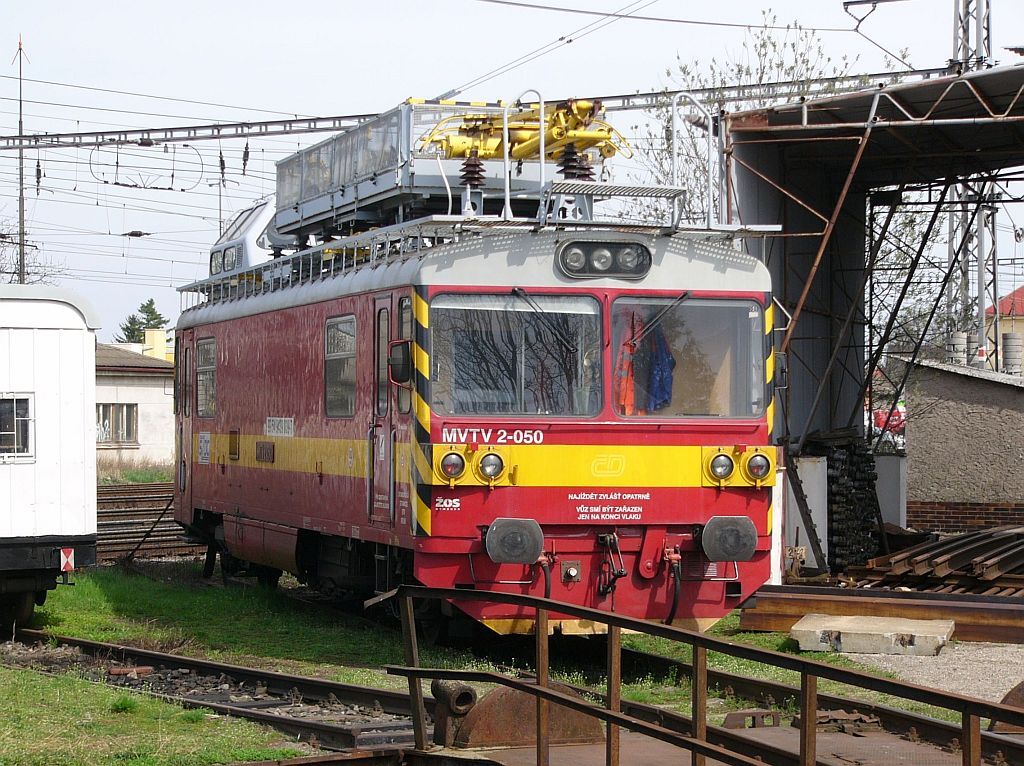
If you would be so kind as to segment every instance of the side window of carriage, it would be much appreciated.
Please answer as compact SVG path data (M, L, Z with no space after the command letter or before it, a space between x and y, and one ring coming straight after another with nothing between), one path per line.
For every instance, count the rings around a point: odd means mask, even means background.
M388 414L390 387L388 373L388 356L390 336L390 313L388 308L379 308L377 312L376 341L375 349L376 353L376 366L377 386L376 409L377 415L383 417Z
M328 319L325 326L325 359L324 368L325 410L328 417L352 417L355 411L356 373L356 320L354 315Z
M216 413L216 365L217 361L216 340L212 338L198 340L196 347L196 413L198 417L214 417Z
M413 320L411 299L407 297L400 299L398 306L398 326L399 340L411 340L413 336ZM400 386L397 391L397 407L399 412L404 414L411 412L411 388L404 386Z

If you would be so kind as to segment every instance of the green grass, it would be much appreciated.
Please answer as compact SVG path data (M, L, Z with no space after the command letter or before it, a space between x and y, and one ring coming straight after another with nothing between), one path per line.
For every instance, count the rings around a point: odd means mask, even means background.
M0 766L197 766L290 757L303 754L298 749L278 746L283 736L251 723L208 715L200 711L187 710L143 695L131 695L71 676L50 677L26 670L0 667L0 694L4 702L3 722L0 726Z
M101 453L97 458L97 480L99 485L148 483L159 482L169 482L173 480L173 463L169 462L164 463L147 460L139 460L130 458L112 457Z
M60 634L122 643L292 673L315 676L354 684L387 688L405 688L406 680L381 671L383 664L405 664L399 630L389 630L360 616L314 606L256 587L235 586L224 588L198 584L199 563L187 561L164 566L160 582L111 567L78 573L74 588L58 588L38 611L35 626ZM691 701L687 679L646 678L623 685L623 697L686 712ZM743 644L795 654L798 647L786 634L740 632L738 615L734 613L711 630L713 635ZM800 676L793 672L711 651L709 668L798 686ZM894 706L954 721L956 715L897 698L819 679L819 691ZM491 665L464 652L421 645L421 665L436 667L494 669ZM624 635L625 646L689 662L690 646L643 635ZM838 666L875 672L836 653L800 653L801 657L819 660ZM603 685L601 670L583 675L555 668L552 675L571 682ZM729 710L751 706L746 700L726 699L709 704L710 719L717 720ZM532 664L532 649L528 648L508 664L526 669ZM790 700L776 700L773 706L793 711Z
M858 663L839 653L831 652L801 652L796 641L786 633L741 631L739 627L739 611L729 615L707 632L717 638L762 649L796 655L801 658L890 678L897 676ZM926 705L892 695L883 694L825 679L818 679L818 693L836 695L894 707L949 721L960 721L959 713ZM742 659L721 652L708 652L708 668L750 678L763 679L798 687L800 683L799 673L774 666ZM690 662L693 654L689 645L650 636L636 634L623 636L623 645L634 649ZM797 711L796 699L775 700L775 707L791 711ZM734 707L750 707L744 700ZM733 707L732 700L727 700L728 706Z
M59 587L37 611L33 626L60 634L209 658L214 660L371 686L401 688L407 684L404 678L388 675L380 669L386 664L405 664L400 631L382 629L380 625L362 617L298 602L280 593L241 585L223 588L197 584L200 563L185 560L163 570L160 582L110 566L76 573L75 587ZM420 651L422 664L444 667L483 667L468 653L423 646Z

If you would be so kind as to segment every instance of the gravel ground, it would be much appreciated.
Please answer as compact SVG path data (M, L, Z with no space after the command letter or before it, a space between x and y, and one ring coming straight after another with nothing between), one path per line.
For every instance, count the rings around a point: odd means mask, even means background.
M847 657L868 666L889 672L908 682L999 702L1011 688L1024 681L1024 645L955 642L945 646L938 656L919 656L847 653Z

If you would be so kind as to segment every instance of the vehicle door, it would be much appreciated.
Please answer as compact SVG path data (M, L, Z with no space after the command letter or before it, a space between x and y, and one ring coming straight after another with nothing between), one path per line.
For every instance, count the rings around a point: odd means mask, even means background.
M176 458L175 481L175 489L176 501L175 516L178 521L185 523L191 523L192 495L192 465L191 458L193 445L192 430L193 387L194 343L194 331L189 329L182 332L176 340L175 357L175 404L176 408L175 429Z
M374 391L373 404L374 410L369 433L370 460L368 504L369 521L374 524L393 526L395 518L395 456L396 434L393 419L392 399L388 371L388 358L392 316L392 295L375 298L373 323L374 343L374 370L373 375Z

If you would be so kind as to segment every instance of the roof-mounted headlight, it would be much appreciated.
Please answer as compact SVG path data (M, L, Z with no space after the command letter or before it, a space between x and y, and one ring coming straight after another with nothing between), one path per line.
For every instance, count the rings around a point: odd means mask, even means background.
M590 255L590 264L594 271L601 272L606 272L612 266L613 260L611 251L605 247L598 247L593 249Z
M650 250L644 245L637 243L595 242L578 242L569 242L562 246L557 255L558 267L564 275L574 279L607 277L623 279L641 279L649 272L652 261Z
M573 246L565 249L562 254L562 262L567 271L574 273L578 273L584 269L587 263L587 255L579 246Z

